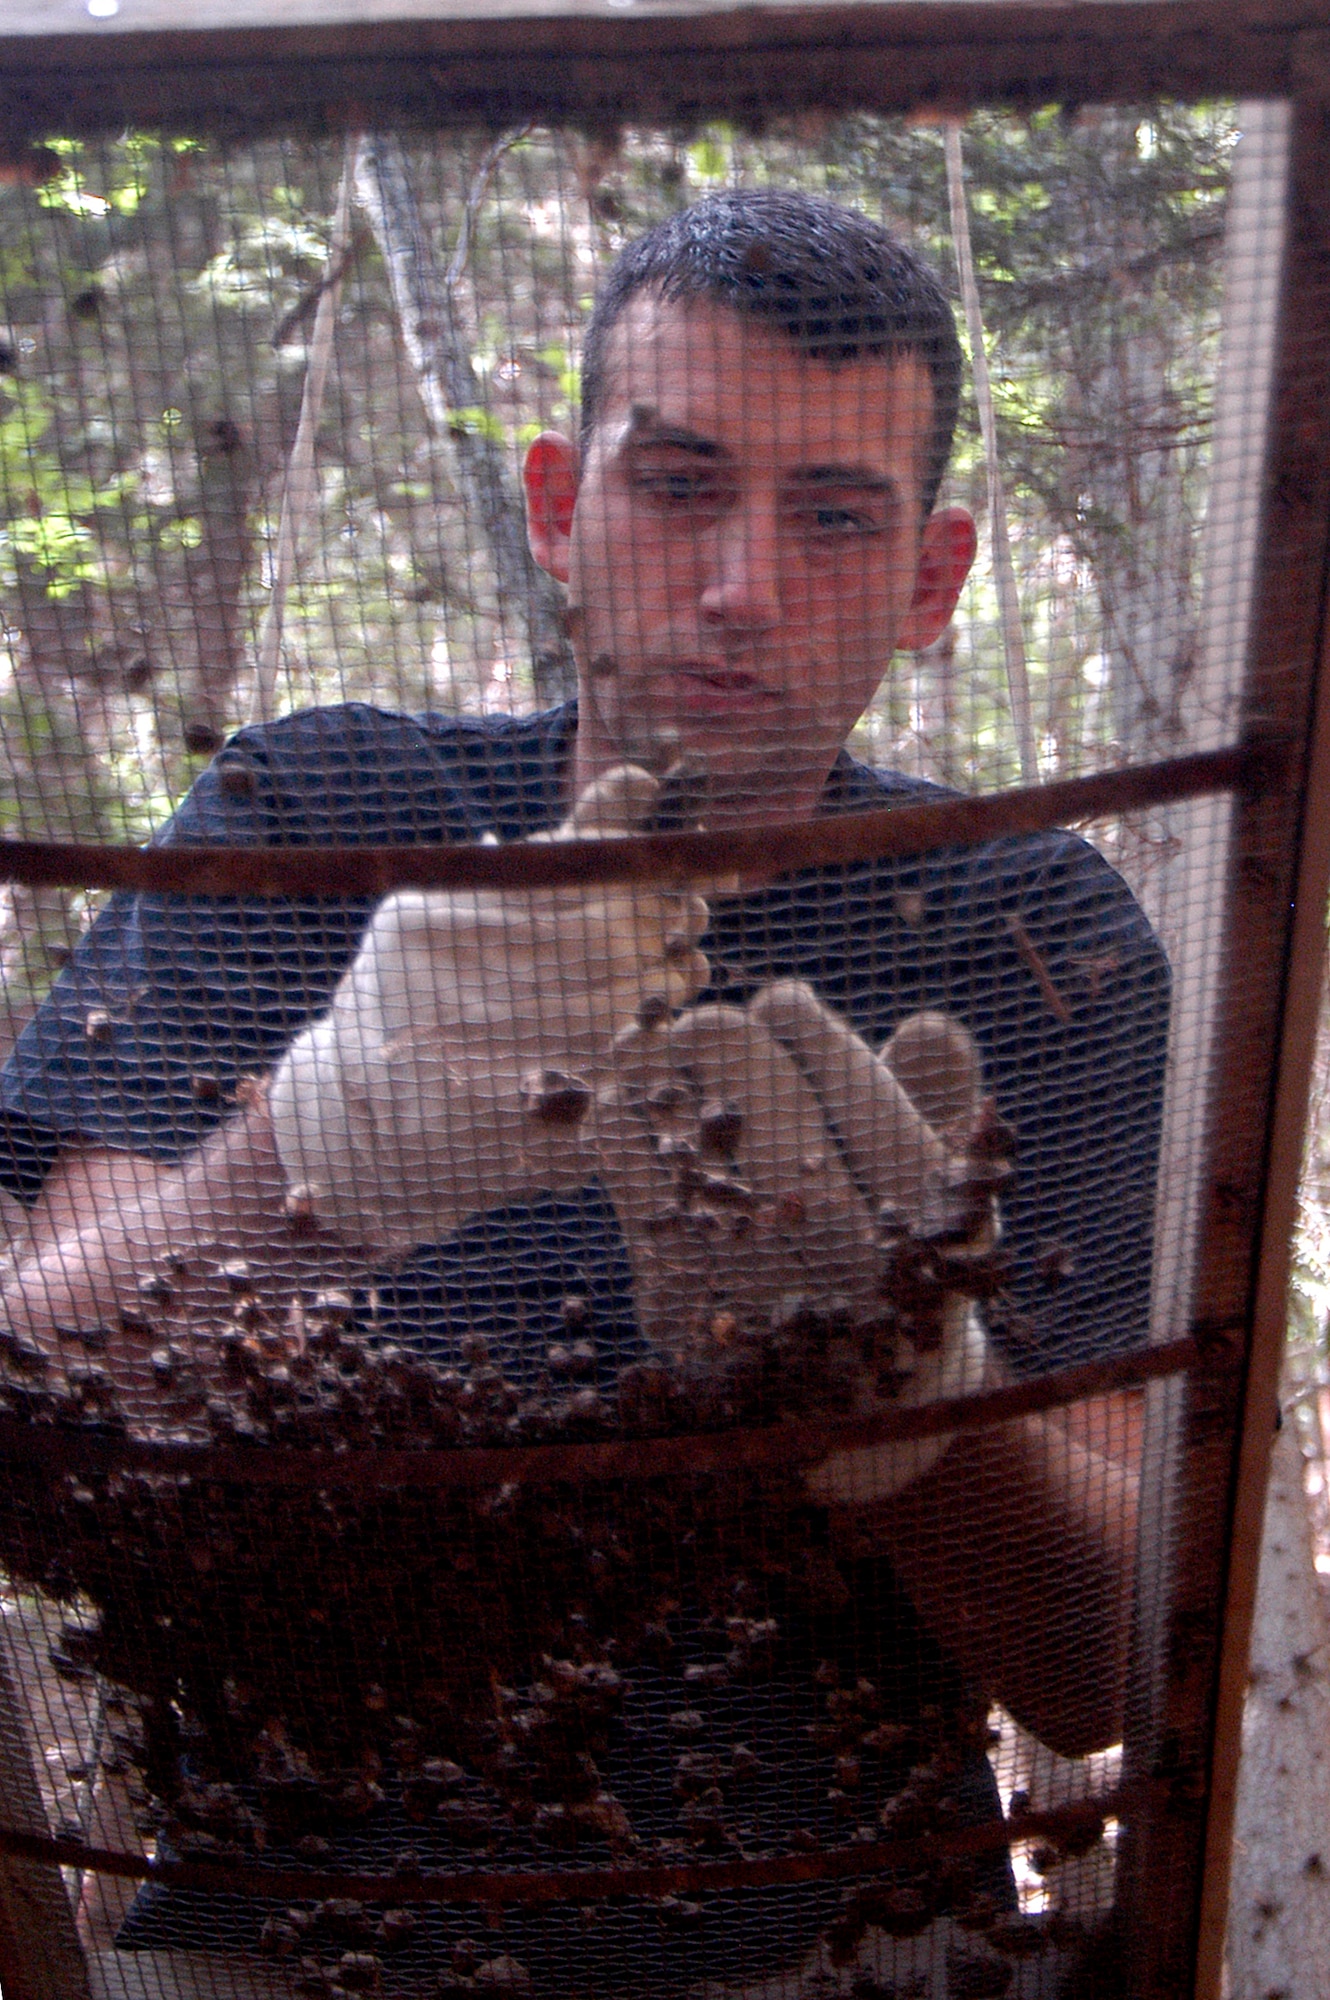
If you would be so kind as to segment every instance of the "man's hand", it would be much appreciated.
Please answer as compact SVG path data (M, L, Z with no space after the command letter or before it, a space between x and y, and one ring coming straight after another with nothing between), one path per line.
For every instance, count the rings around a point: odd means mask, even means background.
M981 1385L986 1347L969 1305L996 1242L993 1165L968 1154L979 1106L978 1060L967 1031L943 1015L917 1016L876 1056L802 983L783 982L760 991L746 1012L722 1006L693 1007L673 1022L624 1034L586 1125L586 1142L617 1211L632 1257L639 1322L656 1345L694 1363L738 1343L780 1336L782 1321L806 1313L837 1323L825 1360L826 1381L808 1384L814 1404L833 1390L846 1413L864 1414ZM887 1497L937 1463L947 1441L929 1440L838 1453L809 1474L810 1490L822 1502L865 1504Z
M636 1022L663 1019L695 998L709 972L697 944L709 917L700 897L659 888L613 885L516 893L402 891L381 904L327 1014L296 1041L273 1078L270 1099L278 1148L288 1175L322 1223L395 1251L449 1234L466 1215L522 1198L535 1190L577 1187L588 1177L576 1124L613 1060L616 1035ZM660 781L627 764L607 773L584 792L554 839L628 834L649 819L660 797Z

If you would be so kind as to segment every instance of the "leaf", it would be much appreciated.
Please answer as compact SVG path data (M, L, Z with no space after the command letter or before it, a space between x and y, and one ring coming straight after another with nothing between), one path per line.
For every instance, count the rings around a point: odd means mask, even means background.
M729 158L727 150L716 138L705 136L688 148L688 158L694 176L702 182L719 182L727 178L729 170Z
M506 442L506 433L503 424L493 413L478 405L453 407L448 414L449 429L455 434L476 436L501 445Z

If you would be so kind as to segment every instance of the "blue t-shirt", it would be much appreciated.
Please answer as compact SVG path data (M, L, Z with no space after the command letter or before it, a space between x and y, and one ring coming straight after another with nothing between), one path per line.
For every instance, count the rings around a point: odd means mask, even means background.
M1006 838L971 848L809 871L718 909L704 945L715 972L710 996L738 1002L771 977L805 978L875 1046L913 1011L941 1007L969 1025L983 1057L986 1087L1018 1136L1018 1178L1003 1207L1015 1277L990 1330L1020 1371L1113 1353L1144 1338L1168 1000L1167 962L1123 881L1084 840L1057 833ZM222 1119L238 1078L269 1069L301 1028L325 1008L361 937L371 903L187 898L122 894L113 897L21 1037L0 1081L0 1186L32 1194L60 1146L82 1140L176 1160ZM529 718L410 718L356 705L308 712L236 735L201 778L159 838L166 844L311 845L517 839L558 823L576 717L572 705ZM446 1245L419 1252L386 1281L405 1336L444 1341L482 1319L493 1336L538 1344L556 1336L558 1304L574 1282L594 1289L602 1337L611 1322L632 1338L626 1266L612 1218L592 1192L580 1205L542 1203L484 1218ZM944 796L936 786L867 768L842 753L827 785L822 810L842 812ZM1055 1245L1072 1270L1054 1291L1041 1276Z
M806 979L875 1046L917 1009L943 1008L968 1024L983 1055L986 1085L1018 1137L1018 1180L1003 1208L1015 1275L989 1326L1013 1366L1024 1372L1118 1351L1145 1338L1153 1199L1164 1063L1169 974L1159 946L1123 882L1085 841L1057 833L804 873L716 909L706 941L715 998L741 1002L768 978ZM218 1123L239 1077L271 1068L294 1035L324 1008L358 944L371 904L117 895L102 913L17 1046L0 1083L0 1181L32 1193L61 1145L83 1140L176 1160ZM568 706L530 719L406 717L350 705L243 731L226 746L160 836L163 842L277 845L515 839L549 828L563 816L576 710ZM802 1814L818 1839L844 1839L830 1750L817 1739L827 1699L818 1663L836 1659L845 1688L871 1678L888 1728L962 1702L960 1679L879 1558L850 1565L848 1603L822 1612L783 1611L779 1662L773 1676L716 1689L685 1684L682 1665L639 1664L599 1762L606 1782L652 1841L676 1830L679 1747L663 1724L676 1711L698 1712L704 1748L746 1744L762 1766L746 1807L758 1829ZM562 1330L561 1302L573 1289L587 1296L606 1375L639 1348L627 1261L612 1209L595 1185L576 1198L538 1201L478 1218L447 1243L422 1248L376 1286L377 1329L446 1361L477 1328L510 1378L529 1376ZM632 1899L606 1908L589 1931L574 1909L510 1913L492 1946L530 1967L538 1994L566 1992L571 1971L586 1992L677 1991L705 1978L748 1979L796 1961L836 1913L844 1893L832 1883L702 1897L683 1923ZM120 1940L126 1945L254 1947L265 1911L261 1902L151 1890L140 1896ZM863 766L842 754L825 788L823 811L852 811L942 796L936 787ZM428 1909L401 1971L436 1970L477 1919L449 1906ZM990 1770L977 1747L952 1788L958 1821L985 1819L998 1810ZM1010 1881L1002 1854L978 1869L979 1884L1009 1903ZM430 1843L407 1823L374 1836L386 1858L401 1840L423 1851ZM338 1841L331 1863L365 1866L364 1834ZM1071 1273L1053 1290L1042 1275L1054 1245ZM547 1854L512 1850L512 1866L544 1865ZM722 1645L700 1623L689 1645Z

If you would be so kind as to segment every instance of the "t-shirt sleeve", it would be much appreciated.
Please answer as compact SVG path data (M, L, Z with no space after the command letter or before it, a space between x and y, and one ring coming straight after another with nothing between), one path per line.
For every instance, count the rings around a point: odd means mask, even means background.
M991 1328L1013 1365L1022 1370L1102 1356L1145 1339L1149 1315L1152 1243L1167 1044L1170 975L1163 951L1128 888L1095 850L1071 836L1056 836L1027 848L1027 857L998 872L999 890L985 918L992 975L973 1023L983 1050L988 1087L1018 1136L1017 1179L1003 1202L1004 1232L1014 1269L1006 1295L990 1308Z
M181 1157L227 1113L239 1078L268 1070L303 1026L325 1007L358 942L372 904L366 901L240 899L116 894L102 911L20 1038L0 1080L0 1184L24 1197L34 1195L60 1146L80 1142L132 1150L167 1162ZM236 736L202 775L159 837L159 844L309 845L466 836L471 828L426 741L407 719L351 707L313 712Z

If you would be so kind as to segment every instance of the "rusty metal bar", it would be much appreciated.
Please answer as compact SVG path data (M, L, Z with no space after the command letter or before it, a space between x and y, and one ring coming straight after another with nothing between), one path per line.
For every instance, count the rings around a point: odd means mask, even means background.
M215 1445L128 1439L108 1429L28 1423L10 1416L0 1417L0 1446L7 1469L24 1464L83 1473L130 1470L231 1481L250 1486L311 1485L370 1491L402 1486L486 1489L512 1480L528 1486L735 1472L816 1463L832 1452L985 1428L1198 1367L1221 1370L1237 1353L1240 1328L1202 1332L974 1394L853 1419L787 1421L766 1427L649 1438L618 1438L580 1443L342 1451L286 1445Z
M377 1875L258 1866L226 1860L158 1861L127 1851L100 1848L69 1839L41 1837L0 1827L0 1852L183 1889L232 1892L286 1900L348 1895L366 1901L540 1906L567 1900L581 1904L628 1896L656 1897L671 1894L773 1886L819 1880L855 1880L903 1865L930 1865L1034 1839L1079 1839L1110 1818L1126 1818L1155 1802L1162 1787L1141 1782L1069 1805L938 1834L771 1857L721 1861L529 1870L426 1871Z
M539 4L490 8L481 0L406 10L394 21L383 7L329 9L331 20L295 10L190 6L186 25L166 0L137 0L93 26L75 5L9 0L0 24L0 120L14 144L55 131L72 136L142 126L231 134L340 132L353 119L431 129L581 121L601 131L616 124L765 115L809 107L903 112L926 104L954 113L976 103L1139 102L1162 90L1178 98L1287 92L1303 42L1328 26L1325 0L1064 0L1043 6L967 0L654 9L639 17Z
M337 898L381 896L396 888L525 889L737 873L756 883L799 869L857 862L990 841L1212 793L1251 794L1278 780L1284 757L1278 741L1256 737L1233 747L1022 789L720 833L678 833L564 842L303 848L123 846L17 840L0 840L0 880L32 887L74 887L212 896Z

